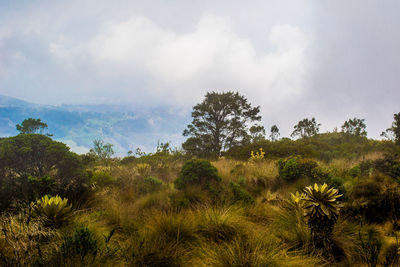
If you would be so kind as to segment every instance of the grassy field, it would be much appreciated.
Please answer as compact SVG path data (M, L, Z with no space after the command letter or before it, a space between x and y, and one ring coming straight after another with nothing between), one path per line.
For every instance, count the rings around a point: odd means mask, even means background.
M184 160L167 156L163 161L99 164L93 164L87 168L91 175L92 194L88 200L80 206L74 206L61 222L47 227L41 216L29 215L29 209L20 209L18 213L4 214L1 220L4 234L0 239L0 258L5 262L17 266L227 266L399 266L398 222L399 200L398 180L379 169L379 164L385 164L382 153L374 152L355 159L335 159L328 163L309 159L297 158L299 168L305 164L314 166L311 173L287 174L280 168L277 160L258 158L242 161L222 158L211 162L218 172L218 184L208 187L194 182L178 189L174 181L181 176ZM304 209L294 201L292 195L315 183L328 183L330 187L336 187L343 196L338 199L340 203L340 214L334 222L329 256L324 248L315 245ZM375 211L377 216L371 216L370 211Z

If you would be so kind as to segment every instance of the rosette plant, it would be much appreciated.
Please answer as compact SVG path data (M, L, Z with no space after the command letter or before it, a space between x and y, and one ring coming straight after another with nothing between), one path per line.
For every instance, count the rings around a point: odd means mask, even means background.
M332 234L334 225L338 217L341 206L337 199L343 195L338 194L338 190L334 188L328 188L327 184L320 185L316 184L313 186L309 186L304 189L304 195L302 203L304 211L304 215L311 230L311 235L315 248L324 248L331 255L332 246Z

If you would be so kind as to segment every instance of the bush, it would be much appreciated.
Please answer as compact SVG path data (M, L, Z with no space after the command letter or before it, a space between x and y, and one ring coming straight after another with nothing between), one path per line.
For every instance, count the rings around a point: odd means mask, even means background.
M96 257L98 250L98 246L97 241L94 237L93 233L86 227L82 227L75 230L72 236L67 236L63 238L63 242L61 245L61 252L64 263L71 263L73 264L81 261L82 265L87 264Z
M45 194L59 195L63 197L67 197L72 203L78 203L87 199L89 191L87 174L84 172L83 165L78 155L69 151L69 149L65 144L53 140L47 136L39 134L20 134L13 137L0 139L0 181L0 211L7 209L13 202L20 201L28 203Z
M221 181L221 177L218 175L218 171L208 160L193 159L186 162L183 166L181 170L180 175L174 182L175 187L180 190L184 189L190 185L199 185L204 189L213 190L213 186L218 186Z
M242 188L240 184L236 183L233 181L230 182L230 187L233 193L233 198L234 202L238 202L238 201L248 205L253 204L255 203L255 199L253 197L246 189Z
M400 175L400 163L399 156L395 154L385 154L383 158L374 161L375 169L377 170L384 174L385 174L394 178L398 178Z
M369 222L382 222L400 216L400 191L397 185L387 184L373 180L369 180L354 186L349 195L350 207L348 207L349 211L355 215L362 215Z
M49 225L55 226L59 226L66 221L67 217L71 211L71 205L68 205L68 199L64 198L63 200L60 196L50 197L46 195L36 202L36 204L34 207L35 214L39 215L44 217Z
M140 179L140 177L137 181L136 188L138 194L140 195L144 195L150 193L156 192L160 190L161 190L163 184L162 181L157 178L149 177L145 177L147 178Z
M89 175L91 183L94 184L101 186L106 186L111 184L114 183L115 179L112 177L110 173L103 171L95 171L90 175Z
M288 182L291 181L297 180L299 178L304 176L308 177L312 177L313 175L312 171L319 165L314 160L308 159L304 159L298 156L291 156L291 157L284 159L280 159L278 162L278 171L281 178Z

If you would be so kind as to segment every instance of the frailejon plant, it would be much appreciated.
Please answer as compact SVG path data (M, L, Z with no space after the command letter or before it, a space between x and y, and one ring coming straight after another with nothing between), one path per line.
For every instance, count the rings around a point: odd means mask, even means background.
M47 223L54 226L60 226L66 220L68 216L71 211L71 205L68 205L68 199L64 198L63 200L59 195L53 197L46 195L37 201L34 208L37 215L42 216L46 219Z
M332 256L332 234L334 225L338 217L341 206L336 200L343 195L338 194L338 190L334 188L328 188L327 184L320 185L316 184L313 186L309 186L304 189L303 205L304 213L311 231L311 237L315 248L324 249L328 256Z
M251 151L251 156L249 160L249 161L254 162L258 162L263 160L265 156L265 151L264 153L263 148L260 148L258 152Z

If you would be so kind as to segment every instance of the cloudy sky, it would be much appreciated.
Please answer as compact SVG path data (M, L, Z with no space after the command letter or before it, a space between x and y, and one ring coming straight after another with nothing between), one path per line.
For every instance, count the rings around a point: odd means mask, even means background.
M157 0L135 1L76 0L60 1L0 0L0 94L44 104L119 103L152 107L170 105L190 111L191 107L201 101L206 91L238 91L247 97L252 104L261 106L264 127L268 128L276 123L284 135L289 135L294 124L303 118L315 116L324 131L330 131L350 117L365 118L369 137L378 137L380 132L390 126L394 113L400 112L400 1L394 0L303 1L267 0L238 1L230 0Z

